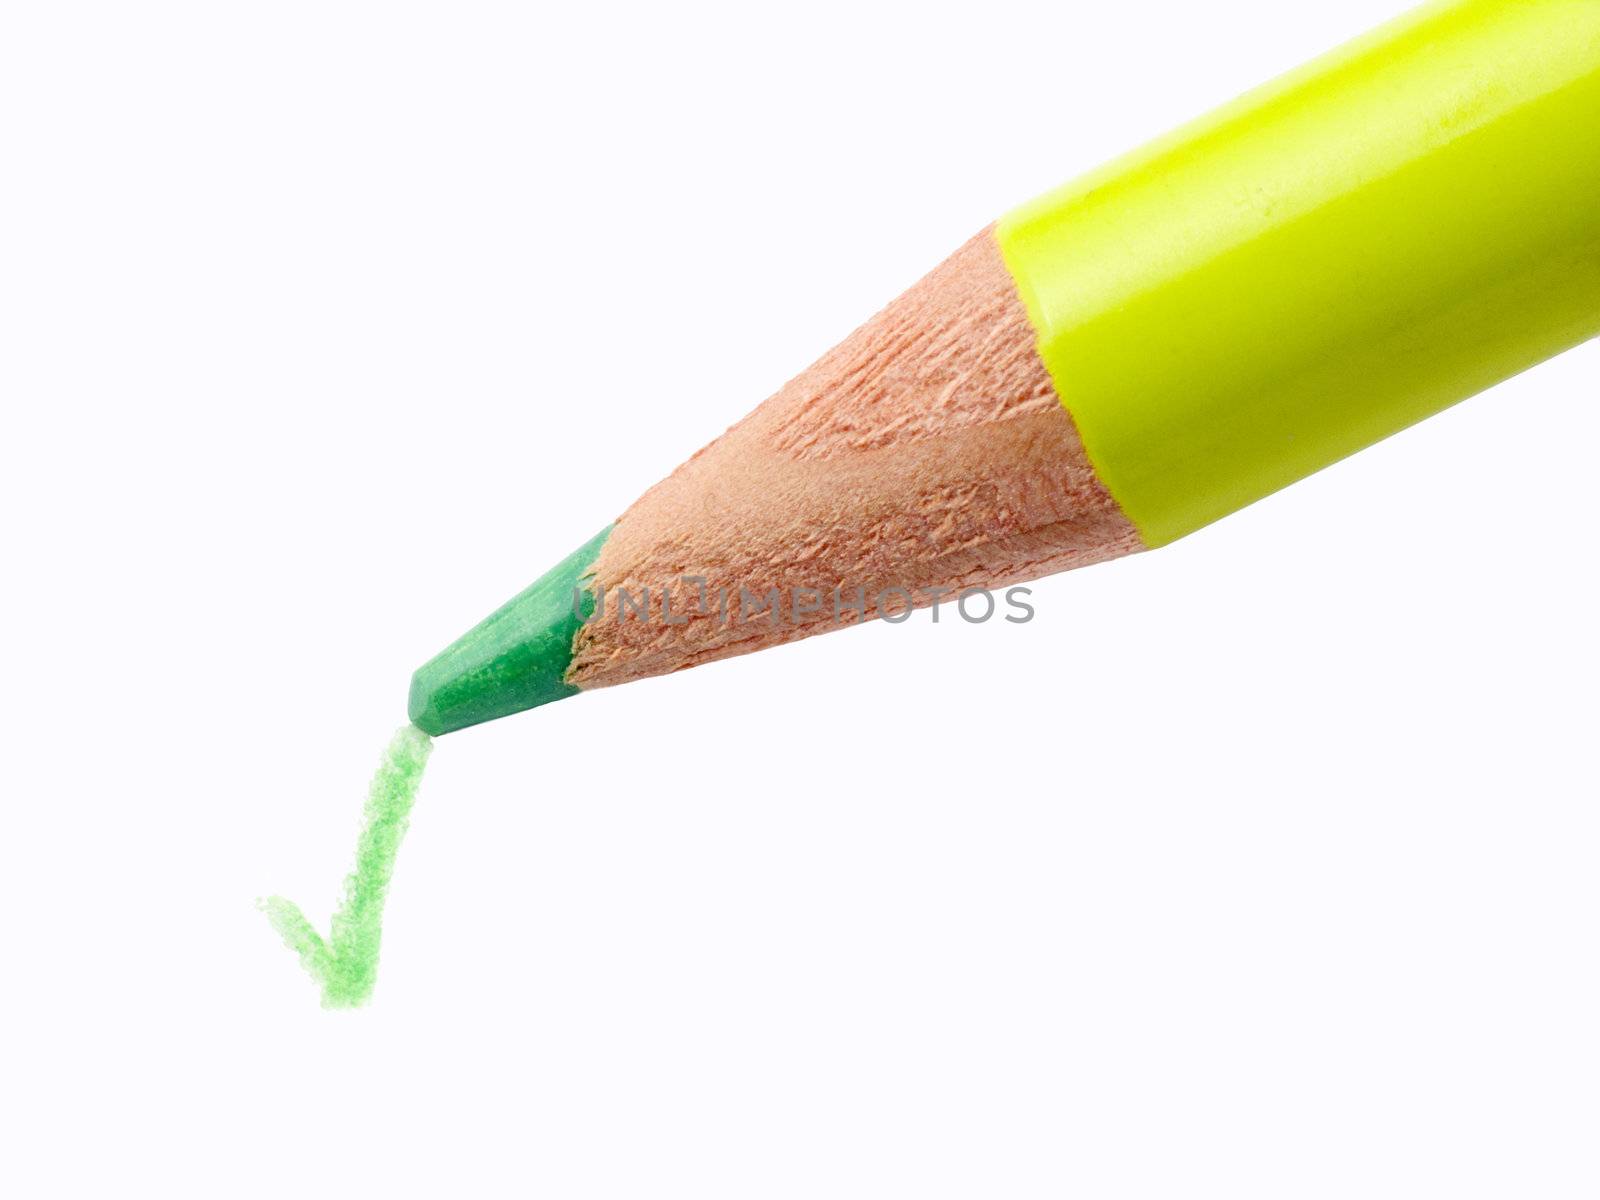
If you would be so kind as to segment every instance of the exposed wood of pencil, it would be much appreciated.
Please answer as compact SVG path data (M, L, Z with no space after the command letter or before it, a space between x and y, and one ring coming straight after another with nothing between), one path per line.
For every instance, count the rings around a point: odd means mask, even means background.
M863 588L870 617L880 615L872 601L889 589L902 589L926 605L928 589L997 588L1109 559L1143 548L1136 531L1098 480L1037 352L1032 328L990 231L985 230L800 376L645 494L619 520L595 563L595 583L608 594L607 609L580 632L568 680L584 689L612 685L774 645L861 621L864 614L850 607L835 615L832 588L850 598ZM801 588L830 594L821 611L796 619L787 599L777 616L753 610L737 620L740 588L758 596ZM618 620L612 597L619 587L653 596L650 619ZM698 614L701 585L685 583L684 576L702 577L711 602ZM674 622L662 621L659 596L670 590ZM714 600L721 588L735 598L726 617ZM904 606L897 592L885 602L892 615Z

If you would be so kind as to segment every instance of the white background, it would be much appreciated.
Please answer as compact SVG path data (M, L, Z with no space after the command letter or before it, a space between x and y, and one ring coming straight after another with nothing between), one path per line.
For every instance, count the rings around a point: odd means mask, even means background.
M614 516L633 498L1004 209L1358 32L1396 10L1395 0L906 4L18 3L0 17L0 477L6 520L0 1192L67 1196L1034 1197L1593 1196L1600 1187L1600 965L1593 540L1600 347L1590 345L1166 550L1038 584L1034 624L875 626L570 702L441 740L397 868L375 1003L330 1014L252 903L280 891L324 925L350 860L363 790L418 664Z

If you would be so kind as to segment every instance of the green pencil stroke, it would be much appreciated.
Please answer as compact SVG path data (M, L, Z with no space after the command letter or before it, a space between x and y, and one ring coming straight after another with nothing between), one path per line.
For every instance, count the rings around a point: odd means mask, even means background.
M375 986L380 951L382 915L398 849L409 824L409 816L432 746L432 738L413 726L406 726L393 737L369 789L353 872L346 877L342 901L331 919L329 936L324 940L295 903L277 895L259 903L273 927L321 989L324 1008L358 1007L369 999Z

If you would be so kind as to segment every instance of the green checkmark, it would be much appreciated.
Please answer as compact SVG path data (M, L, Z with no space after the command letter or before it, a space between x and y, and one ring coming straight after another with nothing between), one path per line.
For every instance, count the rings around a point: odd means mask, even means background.
M428 735L410 725L396 733L372 782L365 807L363 828L358 842L355 868L345 881L344 897L331 920L329 936L324 940L294 903L276 895L259 903L272 925L321 988L324 1008L358 1007L369 999L375 985L381 938L382 913L399 846L409 823L409 816L433 742Z

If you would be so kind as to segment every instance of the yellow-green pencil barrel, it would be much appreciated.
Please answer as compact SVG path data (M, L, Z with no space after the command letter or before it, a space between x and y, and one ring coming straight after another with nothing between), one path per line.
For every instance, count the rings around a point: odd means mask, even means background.
M1098 473L1150 546L1169 542L1452 404L1600 333L1600 0L1448 0L1425 7L1127 157L1016 210L999 224L999 242L1038 333L1040 353Z

